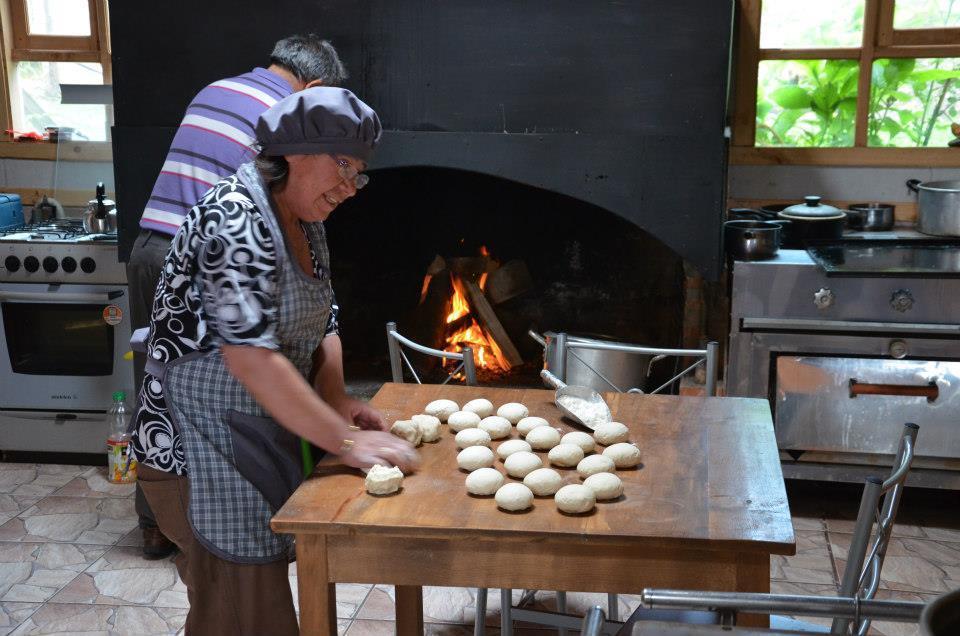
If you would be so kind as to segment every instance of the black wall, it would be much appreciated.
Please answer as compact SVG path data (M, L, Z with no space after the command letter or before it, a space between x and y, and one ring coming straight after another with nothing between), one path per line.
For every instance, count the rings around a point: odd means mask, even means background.
M174 130L193 94L208 82L264 65L274 41L288 33L314 31L334 41L352 76L347 85L378 111L388 132L372 167L439 166L485 173L573 196L609 210L655 235L712 279L719 275L721 260L721 218L725 172L723 129L733 0L614 1L610 0L356 0L244 2L168 0L143 9L141 2L115 2L111 6L116 126L114 136L118 205L122 211L121 254L126 255L139 217ZM583 219L583 232L591 232L591 218Z

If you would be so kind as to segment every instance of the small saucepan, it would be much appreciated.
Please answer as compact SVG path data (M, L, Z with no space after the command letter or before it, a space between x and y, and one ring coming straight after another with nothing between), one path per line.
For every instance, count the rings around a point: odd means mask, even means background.
M848 226L852 229L863 231L889 231L894 227L895 219L895 206L890 203L869 203L851 204L847 213Z
M732 220L724 223L724 237L726 253L736 260L766 260L776 256L781 242L782 234L782 226L779 222L760 220Z

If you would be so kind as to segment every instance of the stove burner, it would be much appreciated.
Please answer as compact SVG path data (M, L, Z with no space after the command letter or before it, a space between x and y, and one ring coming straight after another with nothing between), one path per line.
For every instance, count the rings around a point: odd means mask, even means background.
M116 241L116 233L106 234L90 234L84 231L82 219L52 219L50 220L23 224L0 229L0 241L7 240L31 240L55 242L60 241Z

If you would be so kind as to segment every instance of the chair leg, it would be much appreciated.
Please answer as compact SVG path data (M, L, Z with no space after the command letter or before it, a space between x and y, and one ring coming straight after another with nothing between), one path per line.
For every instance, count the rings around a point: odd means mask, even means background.
M475 609L476 609L474 628L474 636L484 636L485 630L485 620L487 604L488 592L487 588L477 588L476 593Z
M618 594L608 594L608 605L607 620L612 621L619 621L619 609Z
M501 636L512 636L513 632L512 609L512 589L501 589Z
M567 599L565 591L556 591L556 599L557 611L560 613L566 613L567 609ZM564 628L558 628L558 636L568 636L568 630Z

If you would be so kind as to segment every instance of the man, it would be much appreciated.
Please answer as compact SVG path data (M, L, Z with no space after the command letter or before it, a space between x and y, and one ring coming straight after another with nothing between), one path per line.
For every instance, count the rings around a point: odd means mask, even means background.
M133 329L149 326L156 286L171 240L187 213L210 187L255 157L254 130L260 114L278 101L296 92L315 86L339 86L347 75L334 47L314 34L290 36L277 42L270 56L270 66L212 83L199 92L188 107L174 139L140 221L141 231L136 240L127 266L132 324ZM136 490L136 508L143 533L143 556L149 559L159 559L171 554L175 547L160 531L139 485ZM152 440L151 452L168 450L169 457L156 457L153 461L168 462L172 468L183 465L182 458L173 458L174 440ZM144 354L136 354L134 364L135 386L138 390L144 380Z

